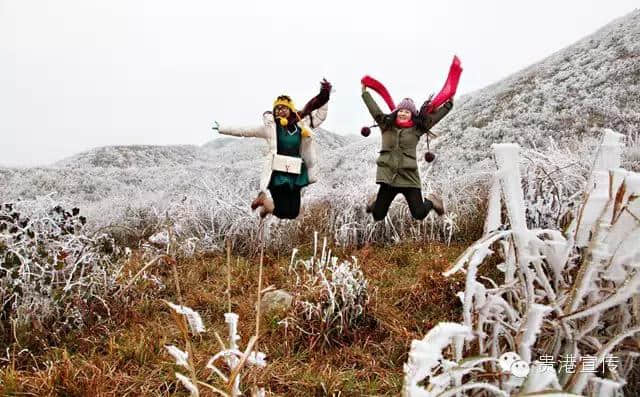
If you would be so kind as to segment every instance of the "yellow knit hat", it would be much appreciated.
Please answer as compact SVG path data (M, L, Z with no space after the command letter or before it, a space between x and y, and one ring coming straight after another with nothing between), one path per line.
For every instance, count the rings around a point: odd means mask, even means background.
M284 106L290 109L292 113L298 114L294 103L290 97L285 95L281 95L274 101L273 105L273 109L280 105ZM301 134L304 137L310 137L312 134L310 130L306 127L302 127ZM288 120L284 118L280 118L280 122L282 126L287 126ZM298 117L299 120L299 114Z
M277 106L281 105L289 108L292 112L296 112L295 106L291 98L285 95L281 95L274 101L273 106L274 110Z

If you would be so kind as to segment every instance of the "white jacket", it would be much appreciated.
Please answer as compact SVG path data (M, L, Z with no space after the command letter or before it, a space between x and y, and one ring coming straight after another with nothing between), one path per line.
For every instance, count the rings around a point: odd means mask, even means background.
M248 128L236 127L220 126L218 131L222 134L243 137L256 137L265 139L268 146L268 152L264 160L264 164L260 180L260 190L265 193L271 178L273 157L277 154L277 132L274 117L270 112L263 115L263 126L253 127ZM314 183L317 179L314 169L316 158L315 148L313 144L313 134L308 137L302 137L301 148L301 156L308 170L309 183ZM327 116L328 110L328 103L317 109L310 113L311 115L296 123L301 129L306 128L310 130L310 116L313 121L313 128L320 126Z

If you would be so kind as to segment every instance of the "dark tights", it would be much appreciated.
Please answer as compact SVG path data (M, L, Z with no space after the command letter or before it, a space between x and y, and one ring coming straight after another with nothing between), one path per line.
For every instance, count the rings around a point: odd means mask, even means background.
M301 188L295 186L293 190L286 186L273 186L269 188L273 200L274 206L273 216L283 219L294 219L299 215L301 203Z
M389 208L396 195L399 193L403 194L409 206L412 217L418 220L424 219L432 208L434 204L429 200L423 200L421 189L417 188L401 187L394 187L384 183L380 183L380 187L377 196L373 209L372 214L375 221L379 221L385 218Z

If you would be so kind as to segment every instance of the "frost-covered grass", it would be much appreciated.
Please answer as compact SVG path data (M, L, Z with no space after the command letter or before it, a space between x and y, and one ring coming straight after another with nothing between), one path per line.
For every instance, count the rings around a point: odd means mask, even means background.
M40 191L57 191L56 196L74 202L88 216L88 229L108 231L120 243L134 247L148 242L148 238L163 231L168 222L174 225L184 255L207 251L220 251L225 238L233 239L237 252L252 253L257 245L259 217L248 208L256 192L257 174L256 170L214 166L201 168L189 166L184 168L89 169L84 172L52 169L27 171L19 170L9 179L16 191L28 196ZM365 145L372 155L364 163L340 156L364 142L335 150L320 167L326 177L304 190L302 214L294 221L267 220L266 231L270 243L268 249L277 252L285 252L309 242L311 234L316 231L343 247L355 247L370 243L435 240L444 241L467 241L480 236L482 231L481 213L486 209L486 198L492 182L489 165L472 173L458 175L453 169L437 173L431 167L424 170L424 192L435 191L444 197L447 213L443 218L431 214L422 222L413 221L402 197L396 198L385 221L376 223L365 212L365 203L378 190L373 181L375 150ZM527 150L521 164L524 173L531 223L557 222L568 208L560 207L576 192L586 176L587 165L584 154L590 145L563 147L550 140L549 148L544 151ZM339 160L345 168L331 169ZM87 184L97 184L86 191Z
M327 248L340 258L355 256L368 285L370 303L368 313L375 325L358 328L348 343L326 349L321 354L289 327L267 318L262 321L258 350L267 354L267 366L259 371L252 369L242 375L243 390L254 384L266 388L267 394L302 396L341 393L345 395L399 395L402 383L402 368L411 338L418 338L437 321L460 321L460 305L455 296L461 280L447 280L440 274L465 247L435 243L417 242L386 246L372 246L359 250L347 250L328 243ZM190 378L188 369L177 365L164 346L172 345L186 352L182 333L164 300L175 303L179 302L171 266L160 261L147 268L128 292L120 296L121 305L112 306L110 320L68 333L63 343L36 355L37 367L29 354L18 347L0 355L0 383L5 390L40 395L82 395L88 389L99 395L131 393L137 395L184 395L188 392L174 376L176 371ZM221 350L215 331L228 347L228 326L224 321L224 313L228 312L225 255L196 255L190 258L179 258L176 265L184 305L199 313L206 331L191 339L194 363L199 379L219 388L224 386L205 366L212 355ZM255 331L255 308L258 274L258 257L242 257L238 262L232 257L231 310L239 315L237 332L242 337L237 344L244 349ZM263 289L272 286L294 292L296 287L295 278L289 272L291 255L291 251L280 254L267 254L264 262ZM136 250L122 271L127 281L140 271L148 262ZM313 255L312 248L303 245L296 256L305 260ZM226 373L226 367L221 360L217 366Z
M161 230L168 219L179 226L181 241L190 240L195 251L220 250L224 239L229 235L246 254L256 247L258 216L250 211L249 204L257 192L257 172L253 169L240 169L225 167L208 166L203 168L165 168L117 169L58 170L50 169L13 171L5 187L12 186L11 192L3 192L9 195L27 197L46 192L73 202L85 212L89 220L88 227L94 230L105 228L122 243L135 245ZM386 221L376 224L365 212L365 204L376 189L372 178L366 181L351 174L356 183L346 186L327 187L323 181L304 190L303 207L300 217L294 221L267 220L267 233L272 242L268 249L288 251L299 245L308 243L310 232L315 230L344 246L355 246L370 242L396 242L407 239L417 240L461 238L459 219L470 219L452 211L452 216L442 220L432 215L422 222L412 222L406 204L400 197L393 206Z
M327 239L323 241L321 251L318 246L317 232L314 236L313 256L306 259L297 259L297 249L292 254L291 261L288 271L290 277L295 279L293 317L283 320L300 332L304 339L308 341L306 348L311 350L348 343L359 329L367 324L369 298L368 282L361 270L356 257L340 261L327 246Z
M212 372L203 379L215 376L225 387L218 388L198 378L197 369L192 358L193 352L191 337L199 336L206 331L205 327L199 314L191 308L166 302L176 314L175 318L183 336L186 347L184 351L173 345L166 345L165 347L168 353L175 361L176 366L183 367L188 371L188 375L175 371L175 376L188 391L192 397L198 397L202 391L208 391L224 397L234 397L242 395L241 388L241 370L251 367L264 368L266 365L265 354L261 352L252 350L257 338L251 338L245 350L241 351L238 343L241 338L237 332L239 316L232 312L225 313L225 322L228 327L227 344L216 334L220 344L220 350L209 358L205 367ZM260 397L264 396L264 388L253 387L251 396ZM228 370L227 374L221 369L224 364Z
M72 329L82 327L87 321L109 315L109 307L105 300L117 286L121 260L125 254L106 233L89 233L85 227L86 219L77 208L69 208L56 202L48 196L35 200L24 200L0 205L0 328L3 332L0 336L4 342L12 339L11 330L33 328L33 336L40 334L46 337L59 336Z
M442 324L430 331L422 342L415 341L406 367L405 396L434 396L471 388L488 390L494 394L535 393L562 391L576 395L608 396L624 387L637 359L638 350L623 343L637 345L640 322L636 308L640 291L640 276L634 263L639 254L640 223L636 214L640 208L640 175L619 168L622 154L622 136L609 130L605 132L579 202L573 212L573 219L563 233L552 222L531 230L527 224L526 209L518 164L518 145L495 145L499 194L492 194L488 212L485 236L467 249L445 276L461 271L466 273L465 290L459 295L463 305L463 324ZM483 281L477 276L478 269L495 251L503 262L497 266L504 274L503 282ZM495 367L497 360L506 352L518 352L523 366L532 369L528 376L516 376L507 369ZM505 206L509 227L502 226L501 203ZM450 345L454 348L448 356L443 356L443 350Z

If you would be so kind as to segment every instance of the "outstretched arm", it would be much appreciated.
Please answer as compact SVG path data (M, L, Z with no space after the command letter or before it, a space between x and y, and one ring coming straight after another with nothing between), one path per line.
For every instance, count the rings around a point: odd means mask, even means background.
M267 131L265 126L249 127L235 127L223 126L219 126L213 129L221 134L242 137L252 137L267 138Z
M436 125L439 121L447 115L453 106L453 100L451 99L434 111L428 114L426 111L427 106L423 106L420 113L424 119L424 123L427 130L431 128Z
M362 85L362 98L369 111L371 115L378 124L381 124L384 118L384 114L379 107L371 95L366 89L366 86Z

